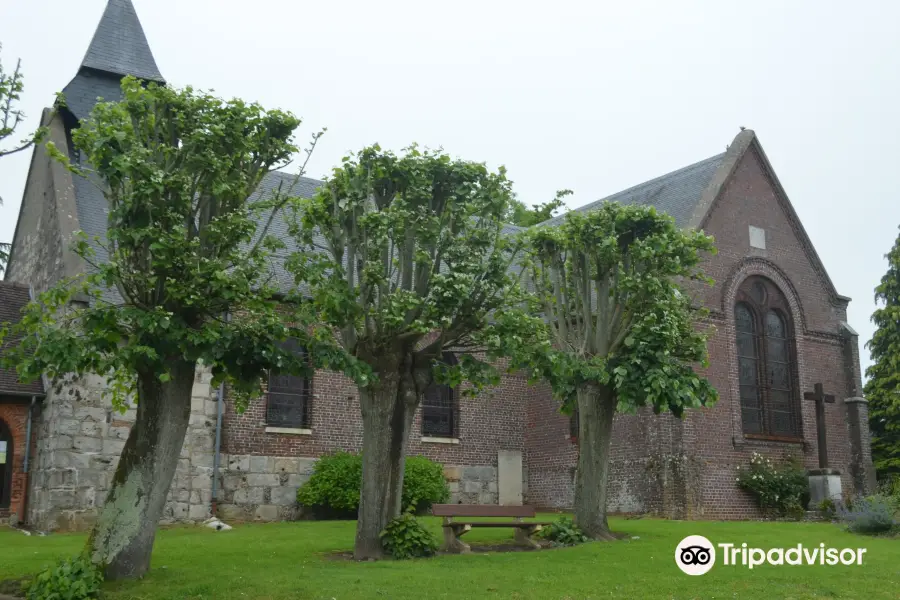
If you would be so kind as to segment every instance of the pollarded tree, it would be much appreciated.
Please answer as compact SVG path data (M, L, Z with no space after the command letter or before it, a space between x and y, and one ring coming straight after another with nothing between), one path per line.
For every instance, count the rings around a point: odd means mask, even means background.
M657 213L653 208L608 203L588 214L570 213L560 227L541 227L529 232L531 255L530 276L540 299L559 355L544 372L566 409L577 411L579 452L575 489L575 512L577 524L587 535L599 539L611 539L606 516L609 453L615 412L630 412L647 405L657 412L667 409L680 416L685 408L711 404L717 397L714 387L692 370L692 363L706 363L705 336L695 328L695 311L686 292L679 288L678 280L703 279L697 267L701 252L713 250L712 239L698 232L688 233L679 229L671 217Z
M868 343L873 363L866 372L869 379L865 387L865 393L869 403L870 426L872 433L872 457L879 477L900 476L900 235L887 257L889 264L888 270L875 290L875 301L883 304L874 311L872 319L877 328L873 337Z
M262 378L270 367L295 375L309 372L307 360L283 348L285 339L296 338L308 348L315 365L340 370L364 383L367 370L335 344L330 331L307 326L301 307L279 306L275 290L267 285L273 252L280 244L268 234L268 227L291 198L285 193L251 196L271 169L287 163L296 150L291 138L300 121L291 114L233 100L226 102L191 89L176 90L125 78L121 103L99 103L73 135L73 142L87 162L69 167L80 173L90 165L94 173L85 173L102 188L109 205L106 239L97 241L109 258L98 261L88 240L82 238L75 250L93 267L79 282L64 282L30 305L16 331L26 337L16 351L3 357L7 364L18 364L20 374L31 380L45 373L51 378L92 373L108 376L117 407L130 397L137 400L137 414L117 466L109 494L92 531L86 551L110 578L142 576L148 569L153 542L189 423L191 391L198 365L211 367L214 383L227 380L238 398L259 397ZM71 303L75 292L86 293L89 303Z
M412 147L400 156L373 146L345 159L312 200L306 202L296 232L305 251L294 256L291 267L313 301L320 322L333 326L347 352L370 366L378 381L359 389L363 428L363 480L355 549L357 560L383 556L379 534L393 517L399 516L405 456L413 417L427 387L435 380L456 385L465 380L473 384L469 392L496 381L499 375L491 361L502 355L515 355L524 348L547 347L543 322L518 309L524 296L514 268L515 246L503 233L503 219L511 200L510 184L503 170L493 174L483 165ZM455 365L442 362L444 349L458 353Z

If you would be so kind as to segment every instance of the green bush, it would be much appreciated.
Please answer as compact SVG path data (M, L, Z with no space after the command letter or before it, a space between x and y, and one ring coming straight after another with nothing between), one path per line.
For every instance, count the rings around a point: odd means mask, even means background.
M26 585L26 600L87 600L97 598L100 592L100 588L103 578L99 570L85 556L61 560L55 565L47 568Z
M413 456L406 458L402 496L403 511L411 507L416 514L423 514L434 504L447 502L449 498L449 488L444 477L442 465L422 456Z
M438 545L433 535L416 519L411 507L404 514L393 519L380 535L385 551L396 559L406 559L433 556L436 552Z
M826 498L817 505L817 509L823 517L828 519L832 519L836 516L838 508L834 501L830 498Z
M358 511L362 479L362 459L360 455L342 452L322 456L315 464L312 476L297 492L298 503L312 510L317 518L355 518ZM446 502L449 497L449 489L443 475L442 465L422 456L411 456L406 459L402 497L402 510L426 511L433 503Z
M780 465L754 451L748 467L738 469L736 481L740 487L754 495L759 506L764 512L778 516L801 517L805 511L805 500L808 496L808 477L804 468L794 462Z
M571 518L567 517L562 517L537 534L542 538L552 542L557 545L566 546L570 546L580 544L588 541L589 539L577 526Z
M854 501L851 508L845 509L839 508L838 515L841 520L847 523L848 530L854 533L865 534L887 533L900 524L895 517L897 510L891 497L878 494L864 498L860 498Z

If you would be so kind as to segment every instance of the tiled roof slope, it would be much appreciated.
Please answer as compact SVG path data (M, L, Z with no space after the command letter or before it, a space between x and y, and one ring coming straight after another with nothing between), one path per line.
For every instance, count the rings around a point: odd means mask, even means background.
M597 208L605 202L616 202L627 205L637 204L654 206L659 211L670 215L674 218L679 227L686 227L704 192L725 156L723 153L651 180L576 209L570 212L588 212ZM562 223L566 215L561 215L540 224L554 226Z
M164 81L158 68L131 0L109 0L106 8L83 60L81 66L121 76L130 75L147 80Z
M0 325L7 323L17 323L21 317L21 311L30 300L29 288L23 285L4 281L0 281ZM0 369L0 395L8 394L21 395L33 395L44 396L44 391L40 380L27 384L20 382L15 369ZM16 344L15 338L6 341L6 345ZM0 354L5 349L0 346Z

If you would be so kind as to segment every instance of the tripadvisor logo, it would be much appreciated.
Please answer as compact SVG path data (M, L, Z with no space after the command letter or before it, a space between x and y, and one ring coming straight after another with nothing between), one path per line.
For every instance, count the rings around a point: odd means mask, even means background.
M717 552L722 566L743 566L749 569L766 564L773 566L795 565L861 565L867 548L839 548L826 547L823 542L816 546L808 547L801 544L788 548L776 548L766 549L750 547L746 544L723 543L715 544L703 536L692 535L683 539L675 548L675 563L687 575L704 575L717 563Z

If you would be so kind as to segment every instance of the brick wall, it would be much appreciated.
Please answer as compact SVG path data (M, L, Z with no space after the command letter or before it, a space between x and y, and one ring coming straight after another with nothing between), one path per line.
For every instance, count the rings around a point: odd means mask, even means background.
M11 448L12 452L11 462L6 465L6 469L12 468L10 502L8 507L0 507L0 520L5 520L12 514L16 514L21 521L24 517L25 503L26 475L24 469L28 404L22 403L21 399L5 398L0 395L0 418L6 425L12 436Z

